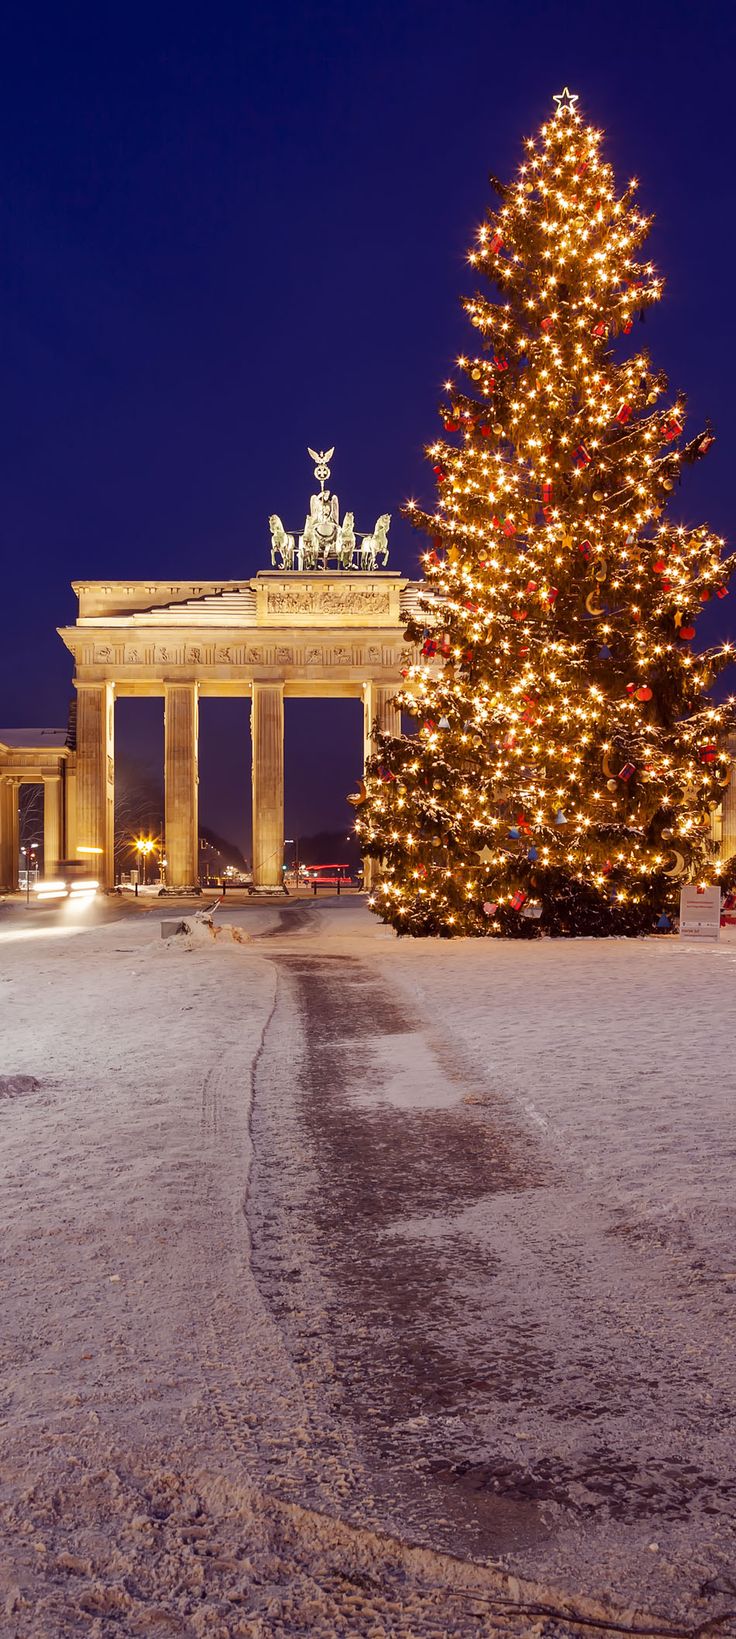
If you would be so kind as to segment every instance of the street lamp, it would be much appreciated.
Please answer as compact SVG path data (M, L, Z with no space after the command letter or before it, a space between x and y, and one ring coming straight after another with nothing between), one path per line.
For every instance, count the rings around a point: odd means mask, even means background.
M141 864L143 885L147 884L147 871L146 864L148 856L154 852L155 848L155 842L149 838L137 838L135 841L135 847Z
M26 903L30 904L30 895L31 873L34 863L36 852L39 845L35 842L21 847L21 852L24 856L25 862L26 884Z

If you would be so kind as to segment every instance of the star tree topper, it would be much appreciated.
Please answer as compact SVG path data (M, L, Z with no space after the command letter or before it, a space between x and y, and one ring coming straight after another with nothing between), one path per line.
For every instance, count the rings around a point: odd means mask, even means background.
M553 99L557 105L557 114L565 112L574 112L576 104L578 100L578 94L572 94L566 86L562 93L554 95Z

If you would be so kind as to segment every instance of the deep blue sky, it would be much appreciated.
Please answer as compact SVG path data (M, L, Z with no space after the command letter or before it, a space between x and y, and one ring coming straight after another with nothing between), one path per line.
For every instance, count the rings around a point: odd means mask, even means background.
M418 541L395 517L407 493L432 493L421 447L435 433L438 389L465 333L456 298L468 285L464 255L488 199L487 171L507 177L565 83L579 92L585 114L608 131L607 150L621 180L639 175L641 204L657 214L650 252L667 278L666 297L646 329L652 356L689 395L694 427L710 414L719 442L677 495L677 510L732 537L736 480L734 119L735 31L733 5L648 1L637 7L485 0L249 5L15 6L2 35L2 512L5 599L0 684L0 723L63 721L71 671L54 627L73 617L72 577L241 577L268 565L268 513L297 521L305 511L312 476L304 446L336 443L333 486L364 528L384 508L394 512L392 566L414 572ZM357 714L295 706L288 717L288 831L346 821L342 793L360 767ZM224 705L206 710L202 798L205 819L242 840L249 753L244 713ZM314 736L330 740L331 763L325 780L314 779ZM232 774L238 746L226 742L236 721L243 736L242 771ZM730 602L708 611L705 621L736 624ZM135 723L126 709L120 732L129 746ZM159 744L145 710L147 756Z

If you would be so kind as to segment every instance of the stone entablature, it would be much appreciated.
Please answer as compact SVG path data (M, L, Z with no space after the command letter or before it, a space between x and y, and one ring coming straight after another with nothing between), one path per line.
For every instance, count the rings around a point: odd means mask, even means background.
M360 678L380 672L395 673L414 659L415 649L398 641L385 641L381 632L376 643L359 642L351 630L331 632L328 642L299 639L284 642L282 634L275 634L270 641L243 643L242 633L226 632L220 641L195 643L181 630L169 632L165 643L143 642L133 644L116 641L114 635L102 642L83 637L78 629L62 630L61 634L75 657L77 665L91 676L115 674L115 680L123 685L129 678L152 679L165 671L166 677L182 674L204 683L210 675L215 680L234 680L240 675L245 686L250 676L274 670L287 681L329 672L349 680L354 671Z
M77 679L114 681L120 693L133 684L160 694L167 680L188 678L198 682L203 692L230 684L230 691L247 693L252 679L278 677L294 693L301 678L311 686L322 678L327 694L338 684L361 684L370 678L398 682L401 670L416 657L403 637L405 622L421 588L395 574L379 572L348 580L339 574L265 573L245 583L128 583L74 583L80 599L80 617L75 626L60 629L60 634L76 660Z

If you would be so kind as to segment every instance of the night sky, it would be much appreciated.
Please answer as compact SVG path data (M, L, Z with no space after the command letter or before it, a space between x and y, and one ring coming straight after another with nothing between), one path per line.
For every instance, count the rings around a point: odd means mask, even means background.
M564 85L579 93L584 114L607 131L606 149L620 181L640 177L640 204L658 217L648 250L668 281L664 300L646 324L651 356L690 397L689 433L711 416L719 441L678 490L672 513L733 538L736 477L734 13L732 4L550 4L477 0L254 6L16 6L2 36L2 530L4 565L0 723L62 723L71 691L71 661L54 628L75 618L72 578L241 578L269 565L268 513L277 511L292 529L303 519L313 481L305 446L337 446L331 485L365 530L383 509L393 512L391 567L415 574L419 540L396 516L405 496L433 494L422 447L435 433L439 386L468 335L457 298L472 287L464 257L490 196L488 171L507 179ZM354 702L287 703L287 835L349 823L344 798L361 766L361 712ZM242 844L247 840L248 708L240 702L205 702L202 712L201 810L204 820ZM161 703L130 703L118 709L119 744L153 766L161 757ZM708 607L698 630L709 637L735 632L736 612L728 602Z

